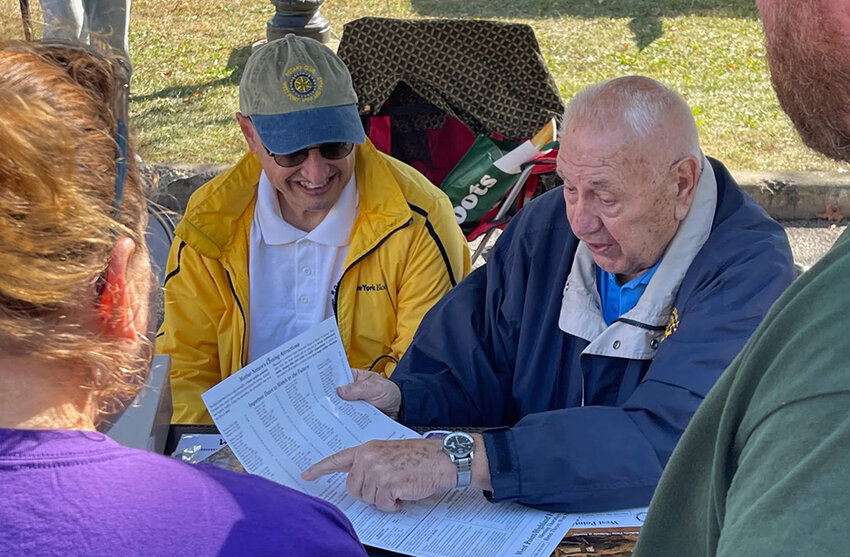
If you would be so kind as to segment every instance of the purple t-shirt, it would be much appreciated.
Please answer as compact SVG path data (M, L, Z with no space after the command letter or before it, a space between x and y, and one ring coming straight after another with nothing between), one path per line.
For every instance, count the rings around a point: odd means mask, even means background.
M151 453L121 446L101 433L77 431L13 430L0 428L0 556L41 555L86 556L176 555L197 556L220 555L366 555L346 517L331 504L253 475L235 473L205 465L194 466Z

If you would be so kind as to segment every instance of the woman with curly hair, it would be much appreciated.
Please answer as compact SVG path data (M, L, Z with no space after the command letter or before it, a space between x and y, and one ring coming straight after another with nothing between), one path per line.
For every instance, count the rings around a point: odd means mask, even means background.
M120 65L75 45L8 43L0 45L0 394L0 555L159 555L187 552L196 555L310 555L365 554L348 520L332 505L257 477L182 462L122 446L95 430L99 422L131 401L145 382L152 351L146 333L151 291L155 288L144 238L147 219L146 203L126 132L126 91Z

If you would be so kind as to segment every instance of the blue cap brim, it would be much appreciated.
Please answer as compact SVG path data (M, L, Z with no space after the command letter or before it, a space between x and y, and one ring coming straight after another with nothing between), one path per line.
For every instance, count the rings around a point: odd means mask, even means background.
M345 142L360 144L365 142L365 133L356 106L356 104L317 108L284 114L270 115L252 115L251 120L264 145L274 154L288 154L310 146L333 142Z

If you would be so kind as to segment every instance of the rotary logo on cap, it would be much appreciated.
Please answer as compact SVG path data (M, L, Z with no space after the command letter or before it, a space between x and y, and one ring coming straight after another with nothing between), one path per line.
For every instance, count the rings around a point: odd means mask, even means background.
M322 77L318 75L316 69L310 66L304 65L299 65L293 67L286 71L285 76L286 80L284 85L289 98L294 101L301 101L305 102L315 100L321 95L323 86L323 81Z

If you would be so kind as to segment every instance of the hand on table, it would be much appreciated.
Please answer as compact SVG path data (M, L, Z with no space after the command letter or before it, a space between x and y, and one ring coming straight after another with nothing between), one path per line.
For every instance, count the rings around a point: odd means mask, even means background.
M302 473L302 478L311 481L329 473L348 472L346 487L351 495L386 512L400 511L403 501L413 501L425 498L440 490L454 487L457 483L457 468L442 448L442 439L408 439L406 440L372 441L340 451L314 464Z
M401 402L401 393L398 386L378 373L357 368L351 368L354 378L353 382L337 388L337 393L342 399L350 401L360 400L370 403L393 419L398 419Z

